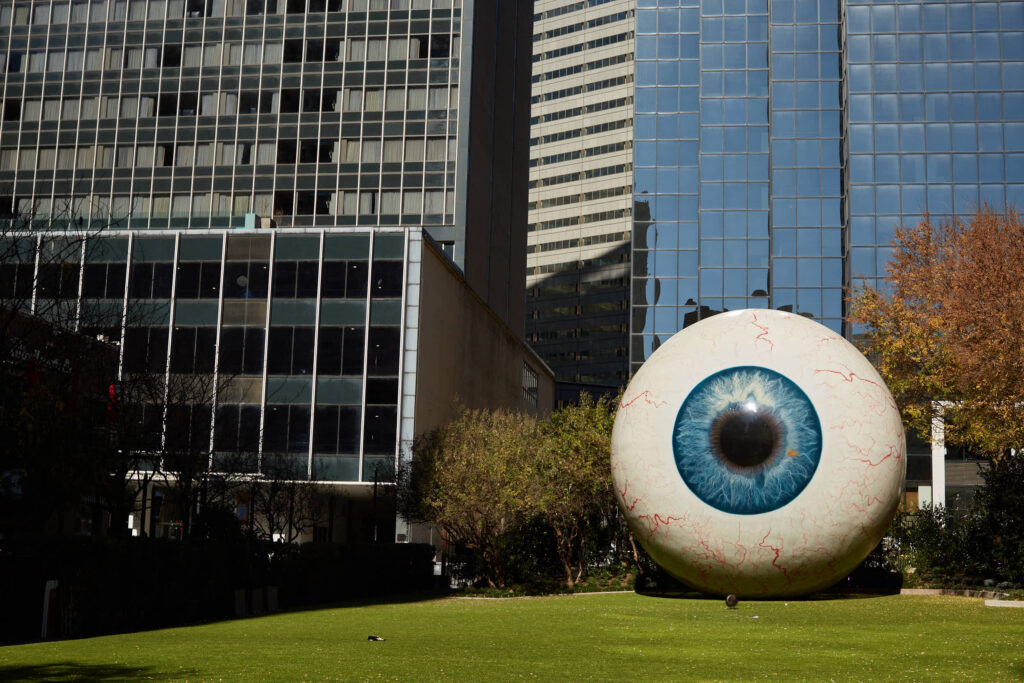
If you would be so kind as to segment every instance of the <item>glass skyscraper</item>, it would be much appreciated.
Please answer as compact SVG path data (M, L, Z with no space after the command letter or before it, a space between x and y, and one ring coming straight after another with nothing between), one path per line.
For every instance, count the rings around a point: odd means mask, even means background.
M1024 2L840 2L825 0L640 0L636 20L635 158L631 359L634 371L670 334L699 319L728 309L768 307L796 311L844 333L844 287L880 283L895 226L971 212L983 204L998 209L1024 201Z

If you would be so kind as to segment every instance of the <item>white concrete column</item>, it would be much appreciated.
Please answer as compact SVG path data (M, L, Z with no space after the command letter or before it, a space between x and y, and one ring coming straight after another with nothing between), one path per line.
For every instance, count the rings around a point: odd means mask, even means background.
M945 427L943 415L943 404L936 401L933 405L935 409L931 430L931 466L932 482L931 501L933 506L946 506L945 492L946 486L945 458L946 454L945 439Z

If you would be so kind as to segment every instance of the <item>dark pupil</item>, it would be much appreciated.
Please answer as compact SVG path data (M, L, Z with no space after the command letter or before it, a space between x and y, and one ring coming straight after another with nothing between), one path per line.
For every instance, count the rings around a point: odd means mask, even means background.
M743 411L730 413L721 420L717 426L718 443L721 457L739 467L751 467L761 464L769 458L776 448L777 435L771 423L762 415L756 412Z

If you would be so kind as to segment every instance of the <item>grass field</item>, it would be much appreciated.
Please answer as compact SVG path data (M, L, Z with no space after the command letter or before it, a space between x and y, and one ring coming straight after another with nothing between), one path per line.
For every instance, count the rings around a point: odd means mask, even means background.
M132 634L0 648L0 680L320 681L331 680L617 680L955 680L1008 681L1024 679L1024 610L983 607L983 600L941 596L900 596L780 602L744 602L731 611L719 600L672 599L641 596L629 593L490 600L456 598L350 606ZM386 642L367 642L370 634L383 636Z

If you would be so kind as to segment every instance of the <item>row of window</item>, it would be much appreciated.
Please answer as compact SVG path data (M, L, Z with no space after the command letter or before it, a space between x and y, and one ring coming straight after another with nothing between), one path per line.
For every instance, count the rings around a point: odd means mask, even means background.
M618 242L629 241L630 237L630 232L624 232L620 233L611 233L557 241L541 243L529 246L527 254L580 247L613 242Z
M930 90L957 91L986 90L990 91L1019 89L1024 78L1024 62L967 62L947 64L931 64L913 63L866 65L850 65L849 70L849 92L908 92Z
M569 4L542 11L534 14L534 21L538 22L542 20L549 19L585 9L591 7L600 6L614 0L579 0Z
M381 139L307 139L303 140L287 139L274 142L227 142L189 144L159 143L142 143L138 145L93 145L12 149L0 149L0 171L60 170L65 171L88 169L176 167L244 166L256 164L332 164L439 162L455 158L455 138L386 138Z
M531 104L539 103L599 90L617 86L633 82L633 74L629 74L621 76L597 81L593 81L583 84L545 93L531 97Z
M315 89L285 89L278 91L209 92L168 92L138 95L113 95L35 99L7 98L3 113L3 121L67 121L165 116L227 116L240 114L333 112L337 113L423 111L441 111L457 107L458 86L426 87Z
M632 62L634 58L633 53L624 53L605 58L571 66L557 69L532 76L532 82L535 83L561 78L587 71L595 70L619 64Z
M591 125L581 128L571 129L543 135L543 136L531 138L530 143L531 147L541 144L547 144L577 138L582 136L596 134L631 127L633 123L632 118L627 118L614 121Z
M574 45L567 46L533 54L532 59L534 63L548 59L552 59L606 46L628 41L634 39L634 31L626 32L585 41Z
M215 364L220 374L262 375L264 368L264 329L260 327L225 327L221 329L221 348L217 354L217 326L175 326L172 331L165 327L128 327L125 334L124 370L129 373L158 372L168 371L177 374L213 374ZM369 349L365 372L372 377L393 376L398 374L399 327L371 326L368 341L363 327L321 326L316 344L314 327L271 325L266 341L266 374L301 376L313 374L314 368L314 346L317 350L317 376L362 376L364 369L364 350ZM367 403L397 403L397 382L375 383L373 392L368 392ZM170 331L170 353L168 362L167 345Z
M366 261L325 260L318 290L318 261L276 260L272 288L269 281L269 264L265 262L228 262L222 277L220 262L182 261L175 269L171 263L133 263L130 268L124 263L86 263L81 275L82 296L88 299L123 299L127 285L127 296L132 299L169 299L173 288L175 299L184 300L219 298L221 287L225 299L266 299L269 292L274 300L291 299L316 299L318 291L323 299L365 299L368 292L372 298L401 298L403 267L400 261L375 260L368 280ZM77 298L79 290L79 272L77 266L66 264L41 264L37 274L33 263L0 263L0 298L11 299L31 296L33 281L37 284L39 296L45 298Z
M627 265L630 261L628 249L624 247L614 249L608 254L588 259L558 262L527 267L527 276L535 276L556 273L563 273L617 265Z
M14 209L22 216L91 218L95 220L134 218L240 217L252 212L260 216L324 215L337 216L394 216L397 222L399 216L440 215L454 213L454 192L441 190L377 190L335 192L304 190L295 191L288 189L272 193L234 194L219 192L186 193L172 196L156 194L116 195L111 199L106 196L48 197L19 197L15 199Z
M75 48L45 51L10 51L6 66L8 73L31 73L172 68L189 68L310 62L385 61L425 58L448 58L452 48L450 36L444 36L379 39L343 39L313 40L293 39L275 42L184 44L163 44L147 47L117 47ZM458 50L458 36L453 47ZM0 58L0 68L5 65Z
M633 96L629 96L620 98L559 111L546 113L542 115L531 117L531 126L541 123L556 121L583 115L596 113L621 107L625 107L633 103Z
M530 164L530 168L541 166L561 163L578 159L598 156L630 149L634 146L631 140L618 141L581 150L573 150L546 156L536 159L531 159Z
M227 17L260 16L267 14L296 14L326 12L402 11L459 8L462 0L307 0L284 0L91 0L72 0L72 2L37 2L32 9L28 4L15 6L7 5L0 8L0 26L54 25L130 21L137 21L207 17Z
M629 286L628 278L605 279L579 282L575 279L563 282L554 281L546 282L528 290L527 295L531 297L546 297L580 293L589 294L611 290L623 289Z
M632 185L627 185L618 187L602 189L583 193L560 196L537 201L530 202L528 209L531 211L539 209L549 208L614 197L632 194Z
M530 231L540 231L565 227L630 217L631 213L631 209L616 209L587 214L567 217L534 223L529 226Z
M595 28L619 21L623 21L633 16L634 10L627 10L608 15L597 17L573 24L564 25L538 33L533 35L533 42L545 40Z
M365 431L362 441L363 452L368 455L390 455L394 453L398 412L394 406L367 406L365 413L357 406L318 405L314 411L307 405L285 405L268 402L264 415L263 434L264 471L274 467L276 475L304 479L306 475L306 463L270 458L287 453L304 454L309 450L310 417L315 416L313 427L313 449L316 454L342 454L357 455L360 450L360 417L365 419ZM161 423L166 427L166 449L169 457L180 451L206 452L209 442L212 412L207 404L175 404L168 407L166 416L161 405L144 406L135 419L148 426L139 432L147 435L147 441L137 445L143 450L160 451ZM261 406L248 404L230 404L217 406L214 428L214 448L219 454L236 453L255 455L259 447ZM358 472L347 471L338 474L321 472L320 479L359 479Z
M1024 152L1024 122L1002 123L904 124L878 124L874 125L854 124L848 127L849 148L851 153L934 152Z
M850 34L871 32L884 33L897 29L902 32L964 30L1024 29L1024 2L1004 2L906 3L900 3L898 8L890 4L873 7L858 6L849 8L847 15L848 30Z
M603 167L587 169L582 172L576 172L534 180L530 181L530 188L545 187L577 181L583 179L590 179L614 175L631 171L633 168L633 163L626 163Z
M1024 154L1019 153L1005 154L932 154L927 155L911 154L889 155L885 154L851 155L849 176L854 182L905 183L969 183L973 182L998 183L1003 181L1024 182Z
M848 45L848 58L851 63L873 62L962 61L1018 60L1024 58L1024 38L1020 32L988 33L919 34L863 36L851 36Z

